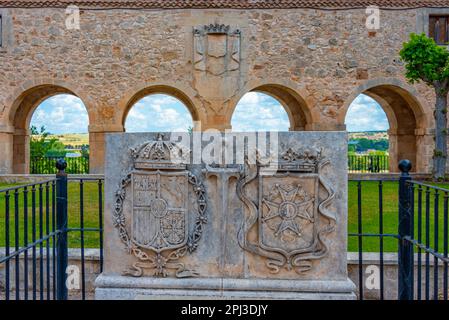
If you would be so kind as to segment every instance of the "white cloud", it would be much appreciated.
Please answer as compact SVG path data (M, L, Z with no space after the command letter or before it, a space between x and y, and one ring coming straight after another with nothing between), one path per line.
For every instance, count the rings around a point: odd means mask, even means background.
M389 129L389 125L387 117L381 106L373 99L367 96L362 94L356 98L349 108L346 117L345 122L348 131L352 132L363 131L384 131Z
M255 92L250 92L243 97L237 105L232 118L232 125L233 131L247 132L250 131L288 131L290 124L287 113L281 104L277 100L266 94Z
M31 126L35 126L39 128L45 126L48 132L56 134L71 133L87 133L88 131L89 118L85 107L81 100L74 95L61 94L49 98L43 101L34 112L31 121Z
M193 127L193 122L190 114L187 108L178 100L170 96L157 94L146 97L138 101L131 109L125 123L125 128L127 132L152 132L156 131L163 132L185 132L191 127Z
M179 100L167 95L156 94L144 98L137 102L130 111L125 126L127 132L172 131L185 132L189 127L193 127L191 116L188 110ZM245 95L237 106L232 119L232 126L234 131L287 131L290 125L287 113L279 102L266 94L252 92ZM49 132L57 134L68 133L87 133L89 121L88 115L84 105L80 99L72 95L60 94L43 101L33 114L30 124L38 127L45 126ZM349 109L345 121L348 131L388 130L389 126L386 115L378 103L367 95L361 95L354 100Z

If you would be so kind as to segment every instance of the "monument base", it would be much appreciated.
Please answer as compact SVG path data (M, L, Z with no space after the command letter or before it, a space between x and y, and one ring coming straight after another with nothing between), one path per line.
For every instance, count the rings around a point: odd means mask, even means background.
M351 300L356 298L354 283L348 279L344 281L335 281L325 280L321 281L311 280L243 279L217 278L189 278L185 279L167 278L137 278L122 276L112 276L100 275L95 282L96 288L94 297L98 300L124 300L143 299L166 300L189 299L214 300L231 299L267 299L310 300Z

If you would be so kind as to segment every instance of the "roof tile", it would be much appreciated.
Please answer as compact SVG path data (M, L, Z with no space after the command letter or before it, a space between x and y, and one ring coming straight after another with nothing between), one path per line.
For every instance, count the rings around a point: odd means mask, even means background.
M271 8L275 9L302 8L364 8L373 5L383 8L407 8L430 7L449 7L449 0L0 0L0 7L22 7L26 8L51 7L66 7L69 5L76 5L83 8L97 7L108 8L135 8L158 9L171 9L194 8L202 9L221 8L248 9L267 9Z

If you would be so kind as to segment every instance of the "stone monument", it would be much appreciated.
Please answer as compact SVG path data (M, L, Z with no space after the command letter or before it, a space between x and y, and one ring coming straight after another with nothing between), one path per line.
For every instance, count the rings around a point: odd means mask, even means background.
M231 134L231 139L220 133L215 138L215 149L210 147L210 138L199 132L194 132L180 142L173 138L178 134L109 134L106 139L104 272L96 279L96 299L170 299L174 298L253 299L355 299L355 287L347 276L347 183L346 154L347 138L345 132L295 132L269 133L262 140L259 132L255 144L250 143L249 134ZM220 162L230 150L233 162ZM205 161L203 156L212 154L215 161ZM243 143L243 150L238 151L239 141ZM261 146L262 141L267 144L267 149ZM236 144L228 144L235 139Z

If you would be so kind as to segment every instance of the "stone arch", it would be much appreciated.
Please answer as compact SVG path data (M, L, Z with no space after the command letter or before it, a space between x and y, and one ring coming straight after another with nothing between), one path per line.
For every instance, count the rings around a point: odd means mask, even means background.
M191 114L192 120L194 123L194 130L196 130L198 125L203 119L202 112L197 111L197 108L193 102L191 95L187 94L187 90L182 90L174 86L162 84L154 84L149 86L143 86L139 88L135 88L132 93L127 94L124 96L119 104L119 119L124 131L125 122L129 112L136 102L145 97L150 95L157 94L163 94L171 96L177 99L183 103Z
M65 83L60 83L56 84L52 81L47 81L38 80L29 83L30 85L16 95L12 100L11 106L9 111L8 122L10 126L12 135L12 173L29 173L29 165L30 157L29 153L30 131L29 129L32 116L37 107L45 100L53 96L60 94L69 94L77 97L82 100L88 114L89 121L91 121L91 110L83 97L78 94L73 87Z
M347 98L344 105L339 114L337 119L340 124L344 124L346 115L350 105L358 95L364 94L376 100L385 112L390 125L389 134L390 148L389 146L390 162L390 169L393 173L398 171L397 166L399 160L404 159L408 159L412 161L413 165L413 170L419 172L424 171L423 164L423 156L417 157L417 154L423 154L424 146L422 137L425 133L425 128L428 128L427 118L423 108L424 104L421 102L415 89L408 85L397 79L382 78L369 80L355 89L351 95Z
M244 90L242 90L238 96L232 100L232 107L227 110L226 118L230 124L232 116L238 103L247 92L258 92L266 94L276 99L284 108L288 115L290 123L290 131L295 131L310 130L313 123L313 118L312 113L304 97L309 95L305 92L292 89L291 87L284 84L275 83L259 84L247 85Z

